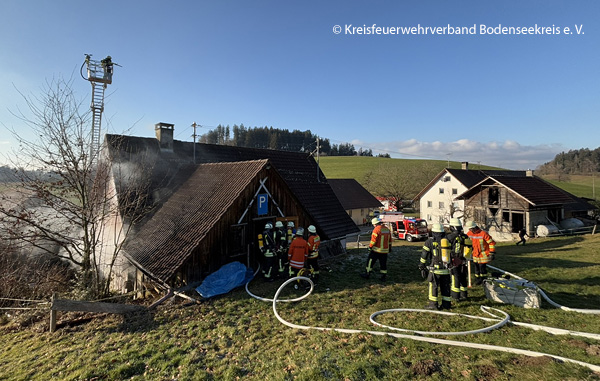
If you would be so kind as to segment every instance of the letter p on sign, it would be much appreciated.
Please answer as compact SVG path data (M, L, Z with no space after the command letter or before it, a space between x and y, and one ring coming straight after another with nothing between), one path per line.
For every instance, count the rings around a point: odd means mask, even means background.
M257 203L258 215L264 215L268 214L268 194L258 194L257 197Z

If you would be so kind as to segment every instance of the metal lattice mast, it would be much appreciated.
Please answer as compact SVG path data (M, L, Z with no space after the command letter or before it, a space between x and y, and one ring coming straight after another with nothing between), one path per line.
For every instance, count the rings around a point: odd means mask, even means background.
M104 96L107 85L112 83L113 65L115 65L109 55L101 61L92 60L90 54L86 54L84 65L87 65L87 79L92 85L92 98L91 102L92 118L92 125L90 147L90 157L92 163L96 162L97 157L100 147L102 116L104 109Z

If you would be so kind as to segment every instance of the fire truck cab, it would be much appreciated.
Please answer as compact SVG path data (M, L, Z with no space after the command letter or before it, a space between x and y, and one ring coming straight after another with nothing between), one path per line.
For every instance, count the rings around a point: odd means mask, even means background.
M386 212L379 215L380 220L388 225L394 237L398 239L403 239L410 242L420 240L424 240L428 238L429 234L427 223L425 220L418 218L406 218L402 212Z

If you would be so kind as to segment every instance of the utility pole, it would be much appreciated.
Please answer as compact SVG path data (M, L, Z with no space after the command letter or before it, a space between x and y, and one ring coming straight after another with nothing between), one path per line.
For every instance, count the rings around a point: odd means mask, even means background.
M319 156L320 150L319 152L320 144L319 146L320 141L318 136L316 139L317 148L316 146L317 154L317 181L320 182L319 169Z
M201 126L196 124L196 122L192 122L194 123L190 126L193 127L194 131L192 137L193 135L193 163L196 164L196 138L197 136L196 131L196 127L201 127Z

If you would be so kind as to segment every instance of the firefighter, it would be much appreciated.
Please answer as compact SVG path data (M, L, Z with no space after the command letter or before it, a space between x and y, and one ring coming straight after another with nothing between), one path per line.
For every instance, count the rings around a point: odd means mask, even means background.
M307 267L312 270L313 279L316 283L319 279L319 274L320 274L318 261L320 241L320 237L317 233L315 225L310 225L307 229L309 233L308 240L308 250Z
M278 277L282 278L284 275L285 268L287 261L287 250L288 248L286 230L282 222L278 220L275 225L274 239L276 256L277 260Z
M451 295L453 300L466 300L468 295L468 261L471 260L472 243L470 238L463 231L461 221L457 218L451 218L450 223L450 228L451 232L446 236L451 246L451 261L452 267L450 271L451 275Z
M391 250L392 243L391 242L391 233L388 227L382 224L382 222L377 218L373 218L371 222L375 229L373 229L369 246L369 253L366 268L366 272L360 274L363 278L368 279L373 268L374 263L379 259L380 271L381 276L380 280L385 281L387 274L387 258L388 254Z
M290 245L288 251L289 270L289 274L290 278L296 276L301 269L305 267L305 265L308 255L308 245L307 241L303 238L304 230L301 226L296 230L295 236Z
M288 221L287 224L287 229L286 234L288 248L295 236L296 231L295 226L293 221Z
M495 259L495 242L491 236L485 231L479 228L474 221L468 221L465 226L468 230L467 235L472 239L472 251L475 274L475 285L481 285L487 276L487 263L488 263Z
M274 281L274 270L276 257L274 236L272 231L273 227L272 223L268 222L265 226L264 231L258 235L258 246L263 256L263 267L262 272L264 277L266 281Z
M429 291L428 296L429 302L424 308L434 310L451 308L451 283L449 266L451 266L450 257L451 246L449 241L446 237L443 225L438 223L432 225L432 230L433 236L427 239L424 244L420 260L419 267L421 274L426 276L429 283Z

